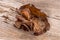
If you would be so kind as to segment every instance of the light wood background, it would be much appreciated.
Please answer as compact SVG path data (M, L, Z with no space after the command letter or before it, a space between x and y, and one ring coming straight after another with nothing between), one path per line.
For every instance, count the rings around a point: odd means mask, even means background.
M60 40L60 0L0 0L0 40ZM20 30L16 28L13 25L16 20L15 15L16 16L17 13L11 9L14 9L15 10L14 8L19 8L20 6L24 5L24 4L31 3L31 4L34 4L37 8L41 9L43 12L45 12L47 15L50 16L51 18L48 18L49 22L50 23L51 27L50 27L50 30L44 34L39 36L34 36L34 35L32 35L31 33L28 32L26 32L22 30ZM7 19L6 21L4 17L2 17L4 15L4 16L8 16L9 17L9 20ZM7 22L7 23L4 23ZM52 18L53 17L53 18Z

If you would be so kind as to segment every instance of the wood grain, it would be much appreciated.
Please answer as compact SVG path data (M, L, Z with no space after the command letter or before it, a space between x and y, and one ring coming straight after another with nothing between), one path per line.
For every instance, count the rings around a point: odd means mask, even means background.
M37 0L33 1L35 0L29 1L27 3L27 0L23 2L22 0L0 0L0 8L3 9L1 13L0 11L0 39L3 40L60 40L60 20L57 20L60 19L60 17L56 17L56 16L60 16L59 12L60 14L60 0L41 0L35 1ZM16 14L16 12L11 10L10 8L14 8L12 7L17 8L19 8L21 5L29 3L29 2L35 5L37 6L35 7L42 9L42 11L43 11L48 15L51 17L53 17L57 18L58 19L49 18L48 19L51 26L50 31L49 31L46 33L42 35L38 36L37 37L33 35L28 32L24 32L23 30L20 30L14 27L13 25L16 20L15 16ZM3 15L8 16L10 20L4 20L6 19L2 17ZM3 22L5 21L8 23ZM20 4L20 2L21 2L21 3ZM21 4L22 3L24 4Z

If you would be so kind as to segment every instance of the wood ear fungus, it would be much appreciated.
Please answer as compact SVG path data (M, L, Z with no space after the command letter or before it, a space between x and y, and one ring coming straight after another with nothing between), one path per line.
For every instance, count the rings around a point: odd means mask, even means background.
M34 35L39 35L42 34L46 32L50 29L50 25L47 18L47 15L44 12L41 12L41 10L35 7L33 4L30 5L30 4L27 4L20 7L18 10L16 10L18 12L19 15L17 15L17 21L15 22L15 25L18 28L24 29L25 31L32 31L34 33ZM22 25L24 25L22 26ZM25 26L23 27L23 26Z

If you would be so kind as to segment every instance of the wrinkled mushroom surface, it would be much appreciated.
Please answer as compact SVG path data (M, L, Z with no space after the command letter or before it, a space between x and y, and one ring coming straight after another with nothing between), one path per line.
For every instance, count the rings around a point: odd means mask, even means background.
M27 4L20 7L20 8L15 11L20 15L18 15L16 16L17 20L15 23L15 27L22 29L25 31L32 31L34 35L39 35L44 33L48 30L50 29L50 25L48 21L47 16L44 12L41 12L41 10L37 8L32 4Z

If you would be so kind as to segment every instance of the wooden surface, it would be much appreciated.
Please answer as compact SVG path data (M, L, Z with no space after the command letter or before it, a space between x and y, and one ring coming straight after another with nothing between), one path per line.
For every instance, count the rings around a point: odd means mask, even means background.
M0 40L60 40L60 0L37 0L39 1L35 0L0 0ZM39 36L35 36L28 32L26 32L22 30L20 30L14 27L13 25L16 20L15 16L16 16L17 13L16 12L12 10L12 9L16 10L13 8L19 8L21 5L26 4L28 3L32 3L33 4L38 8L39 8L43 11L49 16L51 17L49 18L48 19L51 26L50 30L44 34ZM10 18L6 20L5 19L5 18L1 16L4 16L2 15L7 16ZM53 18L52 19L52 17L53 17ZM6 22L7 22L7 23L6 24Z

